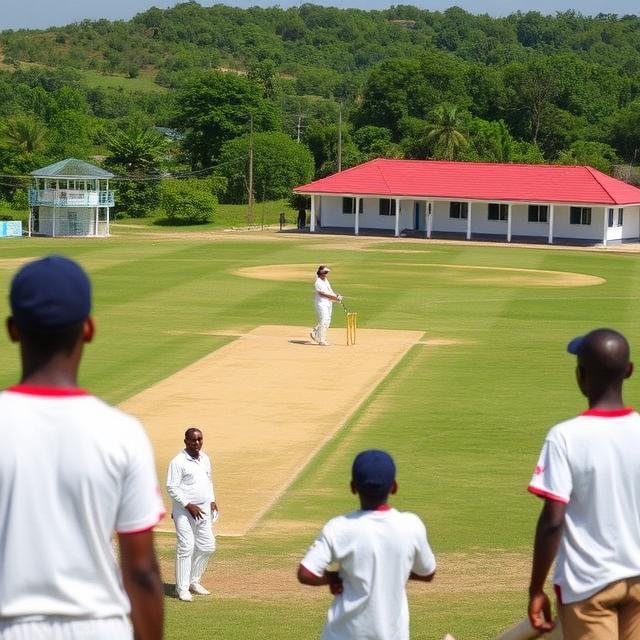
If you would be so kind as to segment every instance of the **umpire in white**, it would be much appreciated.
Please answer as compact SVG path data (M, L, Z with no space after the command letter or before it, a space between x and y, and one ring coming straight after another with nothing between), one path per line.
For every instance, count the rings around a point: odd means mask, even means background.
M185 447L169 464L166 487L173 502L172 516L175 525L177 537L176 556L176 592L179 599L185 601L192 601L191 593L208 596L210 592L199 583L216 546L211 524L217 520L218 513L214 492L210 459L202 450L203 434L198 428L192 427L186 430L184 439Z

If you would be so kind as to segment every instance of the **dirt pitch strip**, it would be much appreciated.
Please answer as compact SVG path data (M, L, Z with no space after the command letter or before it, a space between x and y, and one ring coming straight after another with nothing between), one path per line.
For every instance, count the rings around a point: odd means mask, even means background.
M330 348L311 344L308 327L261 326L122 403L120 408L142 419L153 444L163 496L167 463L181 448L185 427L196 424L203 430L206 450L212 458L217 498L221 515L215 531L222 535L245 535L292 482L322 445L330 439L413 345L420 341L424 332L359 329L355 346L347 347L345 328L329 329ZM172 527L166 520L159 529Z

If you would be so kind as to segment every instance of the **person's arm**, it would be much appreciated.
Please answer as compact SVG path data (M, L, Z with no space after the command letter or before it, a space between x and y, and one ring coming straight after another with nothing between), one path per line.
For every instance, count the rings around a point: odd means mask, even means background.
M547 498L537 523L534 546L532 569L529 591L528 617L533 627L542 631L550 631L553 627L551 612L551 603L544 591L544 587L548 574L557 552L562 536L567 505L563 502Z
M163 586L153 544L153 532L149 530L139 533L118 534L120 553L120 563L124 587L131 604L131 616L136 640L161 640L163 636L163 625L164 609Z
M411 580L421 581L426 582L430 582L434 579L435 575L435 570L431 573L426 575L422 575L411 572L409 578Z
M343 584L338 572L336 571L327 571L325 570L321 576L316 575L308 569L301 563L298 568L297 576L300 583L310 586L321 586L328 585L332 594L335 595L342 593L343 589Z

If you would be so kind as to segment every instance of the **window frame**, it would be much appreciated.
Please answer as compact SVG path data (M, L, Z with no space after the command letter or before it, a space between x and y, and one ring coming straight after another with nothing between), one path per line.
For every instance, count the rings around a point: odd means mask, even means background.
M571 206L570 209L569 223L572 225L578 225L591 226L592 218L592 207L583 207ZM579 220L575 221L576 216Z
M354 215L355 211L355 205L356 197L342 197L342 215ZM363 214L363 203L364 199L360 197L359 202L359 214ZM350 210L346 211L347 207L344 205L350 201Z
M617 222L617 226L622 227L623 227L624 223L624 207L619 207L618 210Z
M529 204L528 207L528 223L548 223L549 219L549 205Z
M607 224L608 228L613 228L614 226L614 208L608 208L608 217Z
M500 203L488 203L487 212L487 220L492 221L507 221L509 208L508 204Z
M469 203L461 201L450 201L449 205L449 218L456 219L468 219L468 207Z
M392 217L396 215L396 200L391 198L380 198L379 200L378 215L383 216L390 216ZM383 211L383 203L385 203L386 211Z

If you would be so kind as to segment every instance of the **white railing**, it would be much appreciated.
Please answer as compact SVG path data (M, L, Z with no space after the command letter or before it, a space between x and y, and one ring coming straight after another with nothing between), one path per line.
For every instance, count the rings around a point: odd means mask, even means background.
M114 205L114 201L113 192L105 190L97 191L69 190L61 190L45 189L43 190L29 189L29 204L35 206L78 207L110 207Z

